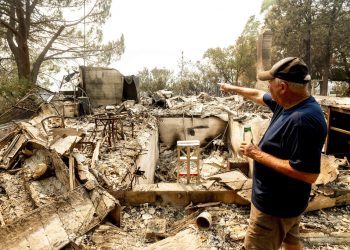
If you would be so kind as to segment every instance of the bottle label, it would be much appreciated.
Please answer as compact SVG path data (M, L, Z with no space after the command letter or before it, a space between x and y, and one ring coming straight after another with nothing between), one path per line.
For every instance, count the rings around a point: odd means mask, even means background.
M244 129L243 137L243 141L244 141L248 142L253 143L253 136L251 126L245 126Z

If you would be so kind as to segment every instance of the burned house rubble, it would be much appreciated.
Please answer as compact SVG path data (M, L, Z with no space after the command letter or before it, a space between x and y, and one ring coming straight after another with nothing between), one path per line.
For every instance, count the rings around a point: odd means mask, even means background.
M235 95L224 97L214 97L203 93L192 97L175 96L169 91L159 91L151 97L139 98L135 84L126 95L131 99L119 97L103 104L103 95L89 97L86 90L83 98L69 98L63 95L38 90L33 92L0 117L0 249L189 249L240 249L248 224L250 199L252 162L240 154L238 149L246 126L251 126L252 141L258 142L268 125L271 115L269 110ZM335 99L318 97L328 123L329 133L322 158L321 174L313 187L309 205L301 224L301 235L306 249L348 249L350 236L350 196L349 133L350 101L342 98ZM133 79L126 79L126 84L133 84ZM190 152L190 148L195 146L200 150ZM96 103L86 110L86 104ZM192 159L194 152L199 153ZM184 169L185 175L179 174Z

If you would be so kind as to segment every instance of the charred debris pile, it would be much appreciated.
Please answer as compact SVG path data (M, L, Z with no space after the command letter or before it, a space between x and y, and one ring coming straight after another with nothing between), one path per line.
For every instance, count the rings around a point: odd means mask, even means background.
M221 97L211 97L204 93L192 97L174 96L168 91L158 91L150 97L139 98L137 93L134 100L120 100L118 105L101 105L95 100L95 104L86 96L78 101L41 89L31 92L0 117L0 249L37 249L86 248L161 249L180 248L190 243L196 249L212 247L239 249L246 229L249 211L251 181L251 163L239 153L238 146L242 139L244 126L248 125L252 127L254 141L259 141L271 117L269 111L237 96ZM341 209L349 209L350 193L350 170L347 158L323 154L322 159L322 173L314 185L308 209L310 216L306 216L303 223L303 236L311 249L314 244L348 244L350 219ZM191 184L187 184L176 176L177 164L176 141L189 140L199 140L201 148L200 181L191 180ZM325 227L323 221L333 217L321 209L330 208L337 212L334 223ZM204 210L210 214L205 231L198 222L198 217ZM314 220L315 212L319 219Z

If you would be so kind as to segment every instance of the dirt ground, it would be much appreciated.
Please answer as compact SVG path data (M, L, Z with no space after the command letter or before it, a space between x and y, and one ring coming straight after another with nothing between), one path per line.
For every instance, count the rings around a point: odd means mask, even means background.
M189 215L181 208L158 206L145 204L137 207L124 207L121 228L118 228L113 225L108 223L101 226L80 239L80 249L142 249L161 239L153 238L145 239L145 233L148 222L156 220L166 220L167 228L172 228L173 224ZM204 249L241 249L243 242L244 230L247 228L249 215L249 206L227 205L221 204L221 205L207 209L212 216L212 223L209 229L199 229L193 219L186 223L182 229L192 228L199 237L203 245ZM324 233L339 232L349 232L350 224L350 205L337 207L311 212L305 213L302 219L301 226L301 234L310 230ZM304 238L303 241L304 249L311 250L349 249L348 245L342 244L314 242ZM116 237L116 234L123 235L123 237Z

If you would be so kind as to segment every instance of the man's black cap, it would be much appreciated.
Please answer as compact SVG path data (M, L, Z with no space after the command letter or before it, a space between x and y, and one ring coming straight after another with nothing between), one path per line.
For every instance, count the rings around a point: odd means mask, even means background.
M277 78L288 81L298 83L306 84L311 80L311 76L308 73L308 68L302 59L295 57L288 57L281 60L275 64L273 66L269 71L263 71L259 72L257 76L259 80L265 81L270 80Z

